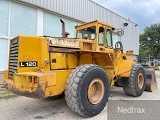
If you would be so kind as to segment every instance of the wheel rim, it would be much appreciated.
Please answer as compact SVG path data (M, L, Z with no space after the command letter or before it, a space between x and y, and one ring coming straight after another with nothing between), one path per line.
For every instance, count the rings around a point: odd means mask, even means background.
M143 74L140 73L138 76L138 88L141 89L143 87L144 83L144 78Z
M96 79L93 79L89 85L88 90L88 98L90 102L90 103L95 104L99 103L102 99L104 94L104 84L102 80L98 78L94 78Z

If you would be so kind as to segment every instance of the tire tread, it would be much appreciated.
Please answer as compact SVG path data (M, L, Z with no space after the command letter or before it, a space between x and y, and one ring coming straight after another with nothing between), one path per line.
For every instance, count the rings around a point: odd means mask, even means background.
M78 87L81 78L82 78L84 73L90 69L91 68L96 67L99 65L91 64L85 64L87 65L82 65L75 68L69 76L69 78L67 79L65 91L65 99L67 103L71 110L72 110L81 115L86 117L90 117L91 116L87 116L89 115L83 111L85 111L83 107L82 105L81 107L79 103L80 99L78 96L79 92L78 94L78 89L79 85Z
M141 95L141 94L138 93L136 89L136 85L134 84L136 84L135 80L135 76L136 72L139 67L143 67L143 66L139 64L134 64L136 65L133 65L131 72L131 74L129 78L128 79L128 84L123 86L123 89L126 94L132 96L137 97ZM144 89L143 87L142 89Z

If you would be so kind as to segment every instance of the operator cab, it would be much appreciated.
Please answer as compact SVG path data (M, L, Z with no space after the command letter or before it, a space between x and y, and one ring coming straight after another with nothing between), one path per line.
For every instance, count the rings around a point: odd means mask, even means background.
M107 24L104 23L97 20L95 21L91 21L93 22L86 23L82 25L76 26L76 38L81 39L82 39L83 42L89 43L93 43L94 44L90 46L93 46L93 49L92 50L100 52L105 52L105 51L109 52L113 48L112 33L112 32L115 28L114 26Z
M63 51L72 51L69 49L74 49L74 51L84 51L97 52L108 53L112 53L114 52L113 45L113 41L112 36L113 32L115 33L116 32L112 30L116 29L115 28L114 26L107 24L97 20L95 21L89 22L81 25L75 26L76 34L75 38L69 38L67 37L68 33L66 32L65 31L65 24L63 20L61 20L62 26L62 37L49 37L49 46L54 48L55 50L55 46L57 48L63 48Z

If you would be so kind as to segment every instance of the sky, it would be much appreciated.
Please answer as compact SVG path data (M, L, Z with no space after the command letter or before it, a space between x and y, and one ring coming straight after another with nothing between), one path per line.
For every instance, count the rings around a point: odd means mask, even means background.
M151 24L155 24L160 23L160 0L91 0L99 4L116 13L126 18L130 18L131 21L139 25L140 26L140 30L142 33L145 27L149 27Z

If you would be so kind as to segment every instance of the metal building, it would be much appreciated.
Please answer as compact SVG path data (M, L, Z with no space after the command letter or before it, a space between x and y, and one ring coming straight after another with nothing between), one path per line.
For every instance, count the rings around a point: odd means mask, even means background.
M117 28L124 28L124 36L120 37L114 36L114 43L119 40L123 41L122 42L124 47L124 51L129 50L134 50L134 54L137 55L139 54L139 26L135 23L134 23L119 15L96 3L90 0L0 0L0 49L1 47L0 54L0 71L6 69L8 65L8 51L9 39L16 36L20 34L27 35L38 35L57 36L61 36L61 24L59 21L60 18L63 18L66 23L66 30L70 33L70 37L74 37L74 26L81 23L92 21L97 19L102 21L113 25ZM125 23L129 24L126 26L123 24Z

